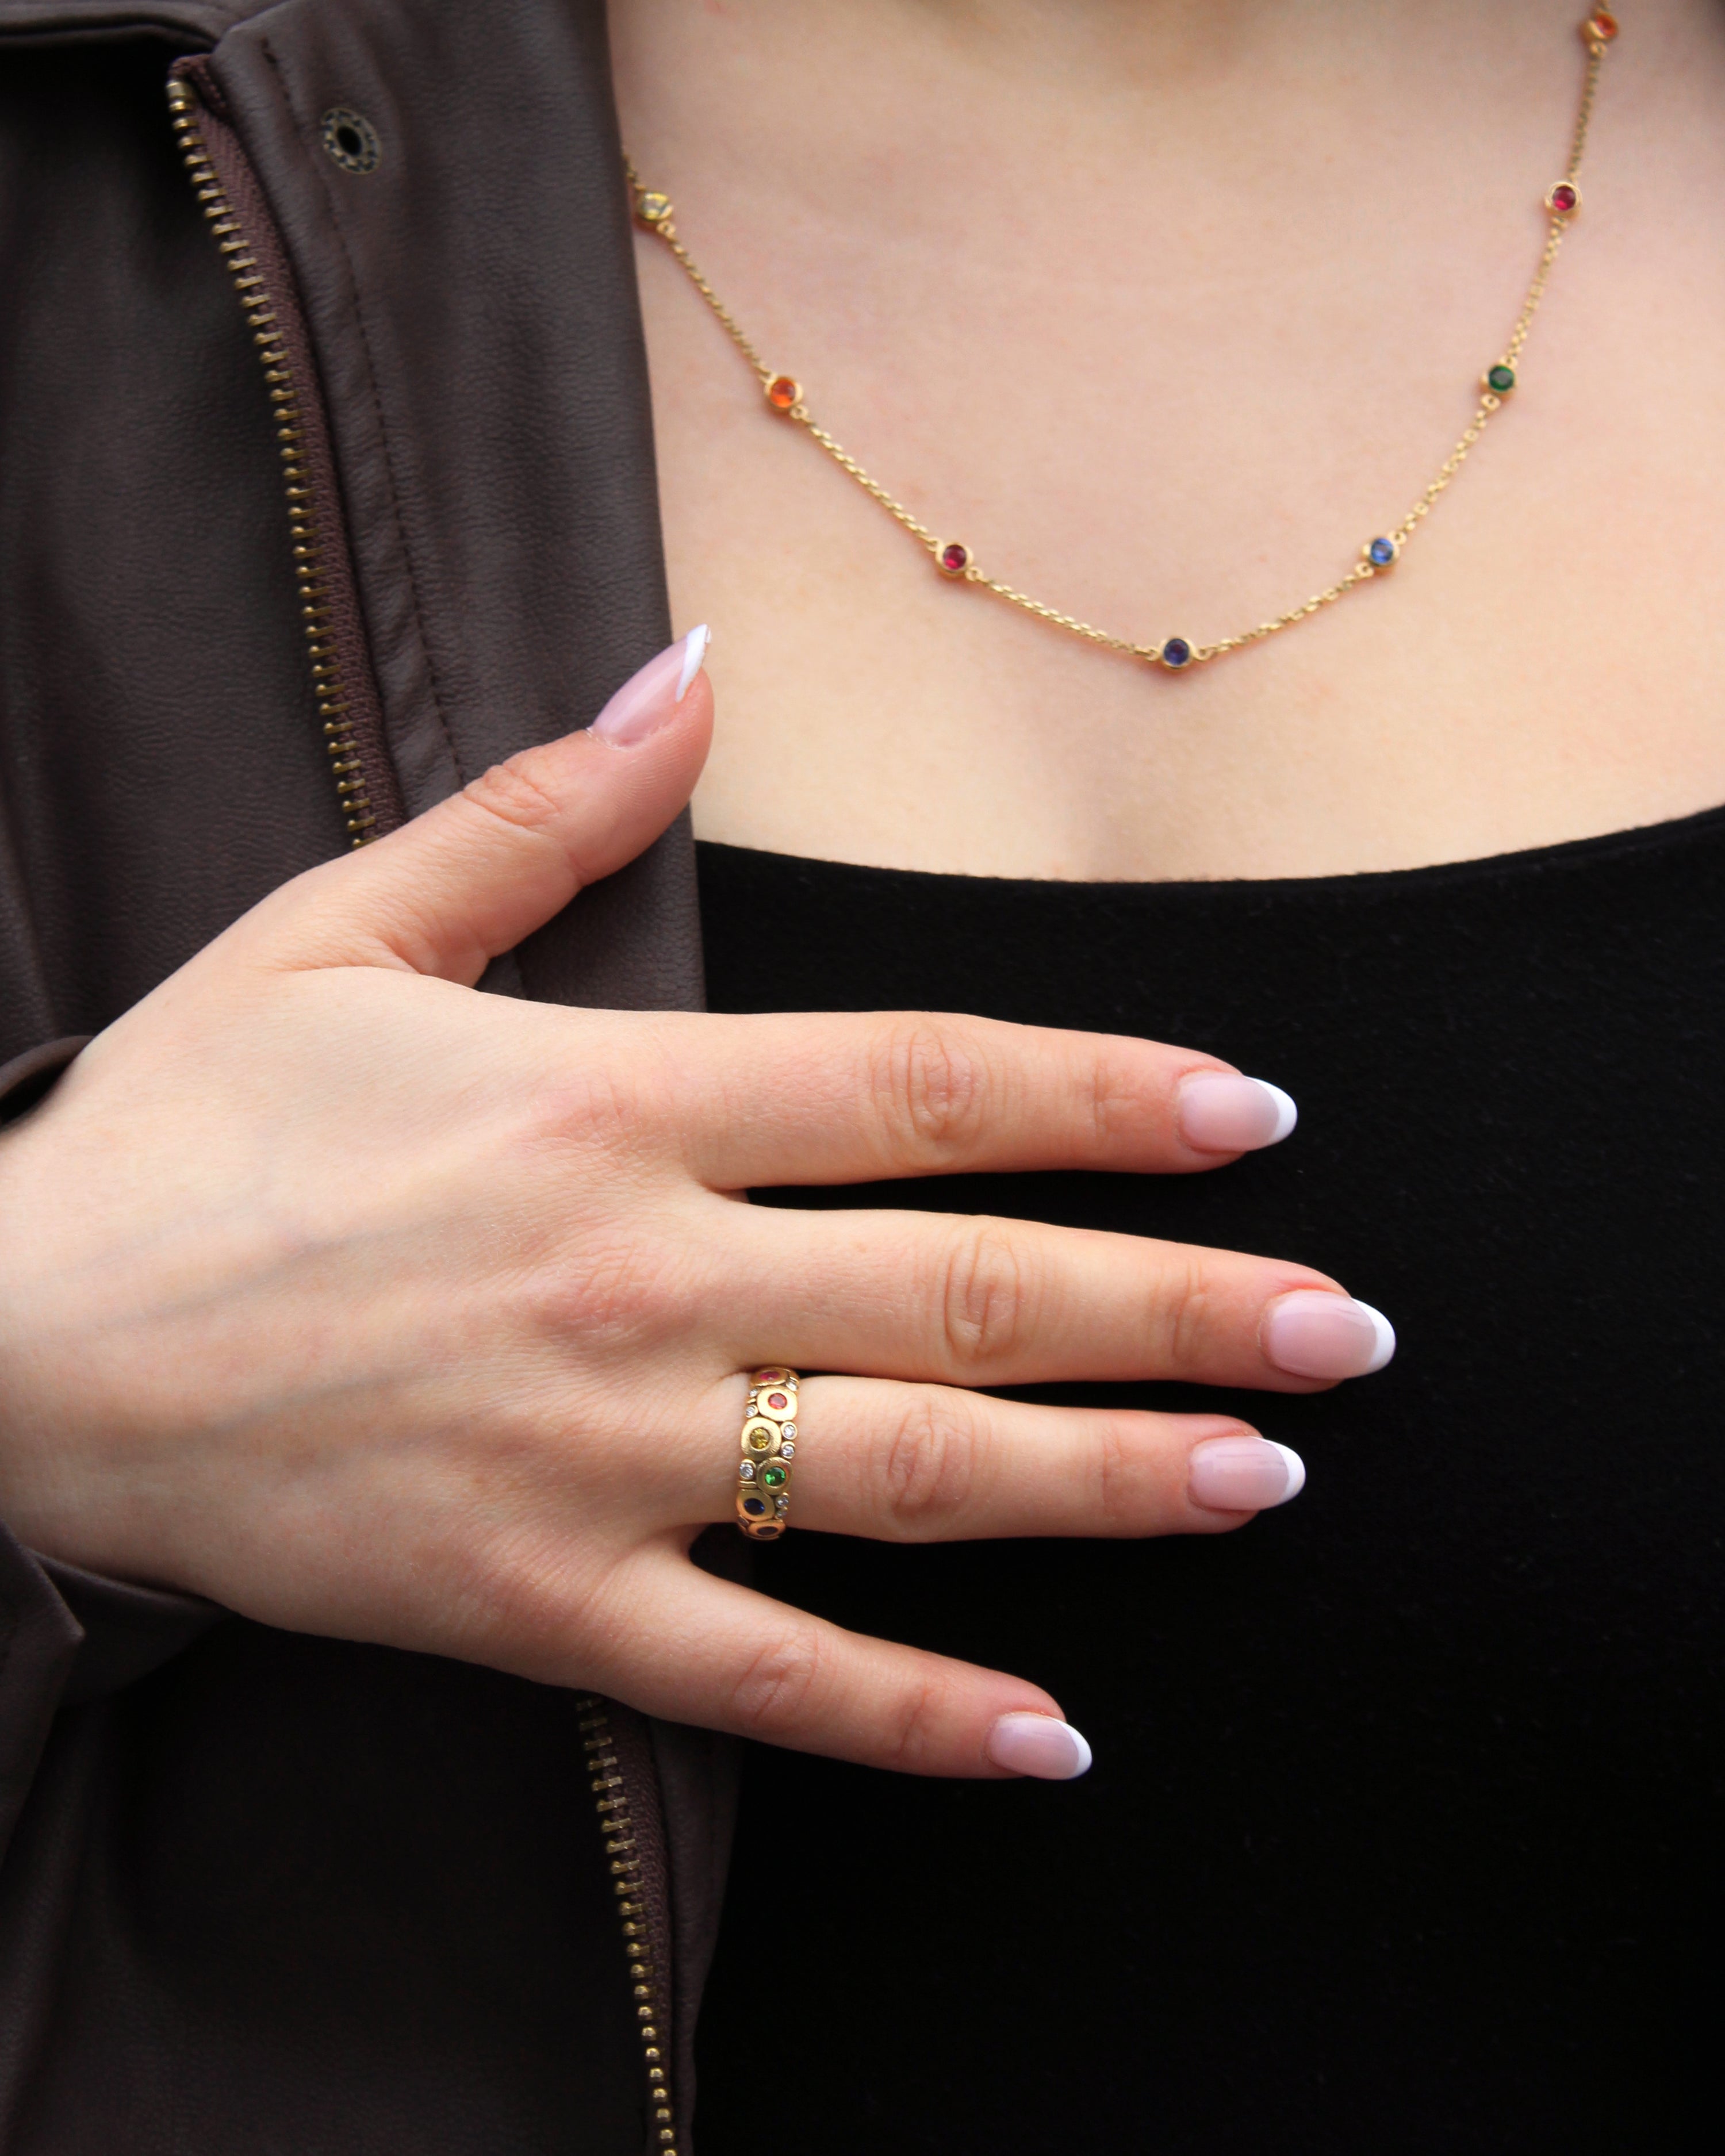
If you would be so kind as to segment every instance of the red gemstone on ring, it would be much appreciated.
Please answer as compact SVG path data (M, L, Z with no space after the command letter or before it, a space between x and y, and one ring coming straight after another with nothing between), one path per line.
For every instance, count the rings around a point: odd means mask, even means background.
M768 1396L767 1402L768 1407L774 1409L783 1409L789 1404L788 1398L783 1393L775 1392Z

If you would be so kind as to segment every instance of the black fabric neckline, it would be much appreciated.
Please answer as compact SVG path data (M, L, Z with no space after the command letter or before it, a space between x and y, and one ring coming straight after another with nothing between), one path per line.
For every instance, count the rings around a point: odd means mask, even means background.
M1136 893L1227 892L1271 897L1353 890L1379 895L1399 890L1437 889L1461 881L1579 866L1712 837L1725 829L1725 803L1683 816L1538 847L1409 868L1357 870L1312 877L1095 880L1008 876L995 877L891 867L796 855L707 839L698 841L702 852L747 855L789 864L811 872L830 871L929 886L964 886L1013 891Z

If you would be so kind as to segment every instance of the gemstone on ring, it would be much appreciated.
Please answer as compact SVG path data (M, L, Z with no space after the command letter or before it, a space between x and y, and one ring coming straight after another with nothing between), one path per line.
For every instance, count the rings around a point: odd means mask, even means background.
M780 1466L768 1466L759 1471L758 1481L763 1486L776 1489L783 1485L787 1480L787 1471Z
M752 1517L764 1517L769 1511L769 1501L755 1495L743 1496L740 1501L741 1509Z
M781 1445L780 1457L788 1460L794 1458L795 1445L788 1440Z
M757 1472L756 1462L744 1459L739 1465L739 1477L745 1481L751 1481L755 1479Z

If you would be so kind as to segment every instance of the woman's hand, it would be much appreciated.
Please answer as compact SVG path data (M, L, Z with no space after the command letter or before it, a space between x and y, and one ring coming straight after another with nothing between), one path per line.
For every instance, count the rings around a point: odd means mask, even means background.
M613 1695L652 1712L881 1765L942 1774L1071 1771L1076 1754L1045 1721L1055 1702L1019 1680L846 1632L698 1570L686 1553L702 1525L732 1519L746 1370L776 1360L823 1373L803 1385L794 1525L892 1539L1222 1531L1297 1488L1297 1462L1225 1417L1070 1410L998 1401L968 1389L1053 1380L1176 1378L1302 1392L1384 1359L1382 1321L1301 1266L1113 1235L911 1211L778 1210L737 1202L750 1186L832 1183L955 1171L1075 1168L1178 1173L1213 1167L1279 1133L1276 1097L1205 1056L1156 1045L923 1014L728 1017L569 1010L475 993L484 965L646 845L688 797L706 750L711 698L675 646L619 695L599 729L526 752L392 837L285 885L101 1035L0 1152L0 1515L36 1549L110 1574L195 1591L268 1624L436 1652Z

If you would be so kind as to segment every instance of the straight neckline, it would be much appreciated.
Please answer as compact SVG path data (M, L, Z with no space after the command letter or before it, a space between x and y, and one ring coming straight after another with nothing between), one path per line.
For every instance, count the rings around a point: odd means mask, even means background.
M1357 870L1308 877L1102 880L975 875L957 872L905 869L790 854L707 839L696 841L701 851L756 856L803 869L940 886L985 886L1007 892L1193 893L1221 891L1273 896L1349 889L1369 895L1396 889L1440 888L1448 884L1575 867L1703 839L1725 829L1725 803L1676 818L1545 845L1409 868Z

